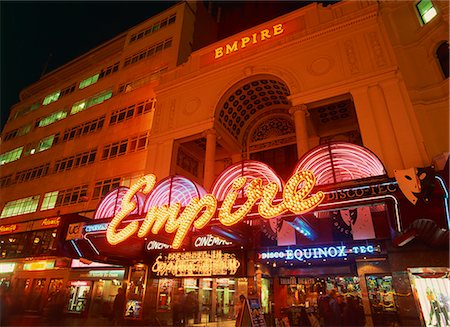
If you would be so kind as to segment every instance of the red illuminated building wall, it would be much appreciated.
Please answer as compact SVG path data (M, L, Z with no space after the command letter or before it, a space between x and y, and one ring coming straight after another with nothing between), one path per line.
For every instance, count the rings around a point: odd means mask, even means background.
M172 302L189 294L194 304L188 324L233 320L239 296L243 292L265 317L267 325L286 318L295 326L307 313L326 323L321 307L331 289L356 301L368 325L387 325L395 319L406 325L433 325L445 318L428 307L426 298L444 296L448 281L448 65L444 65L448 50L448 3L420 1L342 1L334 3L291 3L281 8L272 3L246 3L237 8L226 2L182 2L49 73L22 91L19 103L12 107L9 120L2 134L1 217L1 283L34 300L23 304L24 310L39 312L43 309L38 299L56 288L65 287L71 296L65 310L69 313L99 314L97 305L110 303L120 287L126 288L126 302L122 313L128 321L157 319L175 324ZM186 214L197 202L203 201L195 214ZM114 266L92 265L92 261Z

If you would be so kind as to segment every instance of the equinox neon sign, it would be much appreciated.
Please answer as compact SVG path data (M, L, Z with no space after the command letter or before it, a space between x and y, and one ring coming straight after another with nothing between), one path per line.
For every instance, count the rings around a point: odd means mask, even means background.
M264 260L269 259L298 260L298 261L314 259L335 258L340 258L347 257L348 254L372 254L376 251L373 245L352 246L352 248L348 248L344 245L340 246L317 247L311 248L302 248L286 249L282 251L273 251L263 252L258 254L258 258Z
M148 208L144 220L140 226L138 221L132 221L119 231L117 229L123 219L135 210L136 204L132 199L139 191L144 194L148 194L154 189L156 182L156 176L152 174L143 177L127 191L122 200L122 205L120 210L113 218L108 226L106 235L109 243L113 245L120 243L137 233L139 238L148 237L148 233L158 234L162 228L168 233L175 233L172 247L178 250L192 225L197 229L201 229L207 225L214 216L217 210L217 198L211 194L207 194L201 197L193 197L182 212L180 202L176 202ZM309 195L315 184L315 175L310 171L300 171L292 176L286 184L282 193L282 202L274 204L275 198L280 190L278 184L273 182L263 185L261 178L253 178L247 183L247 177L240 177L234 180L231 190L227 193L218 213L218 221L225 226L231 226L240 222L251 210L258 201L258 214L265 219L271 219L289 211L295 214L305 213L316 207L323 201L325 195L321 190L313 195ZM246 201L237 209L233 209L239 194L246 187Z

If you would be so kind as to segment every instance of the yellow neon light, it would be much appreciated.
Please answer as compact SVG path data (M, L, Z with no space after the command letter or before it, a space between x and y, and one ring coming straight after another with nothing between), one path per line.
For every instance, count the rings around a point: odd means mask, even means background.
M219 47L214 50L215 60L225 55L227 55L245 48L249 45L259 43L257 42L263 41L269 39L273 36L281 35L284 31L282 23L274 25L269 29L264 29L250 35L242 37L241 39L235 40L231 43L229 43L224 46Z
M132 212L136 208L136 204L134 202L130 202L132 198L140 189L143 194L148 194L154 187L156 183L156 176L152 174L143 177L134 184L124 196L122 200L122 204L121 209L118 214L114 217L108 226L107 232L106 234L108 242L113 245L117 244L127 239L137 231L138 227L138 222L134 221L132 222L119 232L116 232L116 228L126 216Z
M224 253L220 250L215 250L213 251L181 252L182 253L170 253L165 256L159 255L152 267L152 271L154 272L159 276L168 276L172 275L177 277L188 276L200 276L223 275L235 275L241 264L234 253Z
M116 229L123 219L135 209L136 205L131 199L139 190L146 195L155 187L156 179L155 175L147 175L132 186L122 199L122 207L118 214L114 217L109 225L106 233L108 242L113 245L124 241L137 232L138 238L146 237L150 231L154 234L158 234L162 228L168 233L175 233L172 247L177 250L182 244L192 225L198 229L205 227L217 211L217 199L209 193L201 198L193 197L180 215L181 204L177 203L150 208L140 228L137 221L130 222L127 226L117 233ZM302 171L292 176L287 183L283 192L282 201L276 205L272 204L279 190L277 184L271 183L263 186L260 177L249 182L245 190L246 202L233 212L232 210L239 193L244 191L244 187L247 183L247 177L240 177L233 182L232 189L225 198L219 211L219 221L226 226L231 226L241 221L248 214L259 199L258 212L263 218L270 219L278 216L288 211L298 214L308 212L317 206L323 201L325 194L321 191L308 197L314 186L316 180L314 174L309 171Z

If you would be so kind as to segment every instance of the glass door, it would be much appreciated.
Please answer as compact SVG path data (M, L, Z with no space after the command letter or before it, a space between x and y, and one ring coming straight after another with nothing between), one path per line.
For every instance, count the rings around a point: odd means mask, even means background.
M29 311L37 312L40 311L43 305L45 285L46 280L45 278L41 278L39 279L34 279L31 287L27 309Z
M217 321L221 321L232 320L234 317L234 303L235 287L235 283L234 279L226 278L217 278L216 281L217 286L216 291L217 300L216 303L216 311Z
M89 301L91 286L91 282L87 281L71 281L69 289L69 301L67 309L69 312L81 314L87 310L87 306Z

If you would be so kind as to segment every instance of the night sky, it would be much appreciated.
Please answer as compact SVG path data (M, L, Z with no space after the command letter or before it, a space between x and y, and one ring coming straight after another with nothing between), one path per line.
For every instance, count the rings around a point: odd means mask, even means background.
M38 80L46 67L46 72L53 70L143 21L177 3L177 1L111 1L87 2L75 1L71 2L61 1L44 2L40 1L0 1L1 29L1 131L7 120L10 107L19 101L19 93L22 89Z

